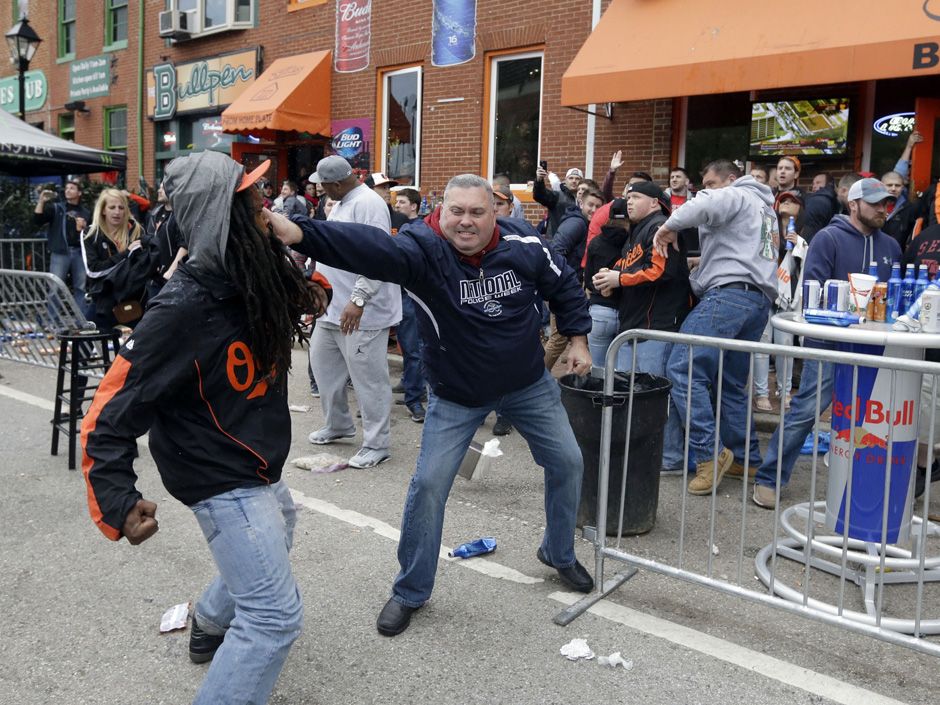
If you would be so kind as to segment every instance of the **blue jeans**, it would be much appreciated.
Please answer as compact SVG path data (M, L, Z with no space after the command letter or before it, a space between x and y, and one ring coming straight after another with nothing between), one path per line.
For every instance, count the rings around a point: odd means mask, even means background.
M411 607L418 607L428 600L432 592L441 542L445 505L459 466L480 423L494 409L512 423L527 442L535 460L544 470L546 527L541 546L546 558L556 567L570 567L576 562L574 547L575 524L583 471L582 455L561 402L559 385L546 369L538 382L483 406L467 407L431 394L415 473L411 481L404 509L398 555L401 570L393 585L393 599Z
M606 354L611 342L619 332L619 320L618 309L597 304L590 304L589 310L592 321L592 327L588 337L588 344L592 359L592 366L603 369L606 361Z
M426 382L423 368L422 353L423 345L419 333L416 315L413 300L402 290L402 318L396 329L398 341L402 351L403 359L403 365L402 384L404 388L404 400L407 407L422 400L426 389Z
M70 247L68 254L51 253L49 266L50 272L59 278L63 283L67 283L69 274L71 274L71 290L79 310L84 311L86 305L85 300L86 271L82 256L80 247Z
M820 415L831 405L834 376L834 367L832 363L804 360L803 368L798 392L791 402L791 409L786 413L782 427L778 426L771 438L765 459L758 469L755 483L769 487L776 487L778 457L781 459L781 487L788 483L804 442L813 429L815 422L817 381L821 375L822 379L820 391ZM778 456L778 449L781 430L783 431L783 456Z
M683 469L684 428L679 414L670 400L666 424L664 429L663 442L662 467L669 470ZM636 372L642 372L661 377L666 377L666 369L673 345L662 341L647 340L636 344ZM633 345L626 342L618 351L616 370L629 372L633 365Z
M792 385L793 358L785 355L776 355L775 360L778 395L783 399L791 391ZM754 395L758 397L769 397L769 355L756 353L754 365ZM792 346L794 338L792 334L773 328L769 320L761 338L761 343L768 343L772 342L778 345Z
M687 380L690 345L674 345L668 362L666 375L672 383L671 396L681 422L685 420L686 402L691 388L690 451L696 462L701 463L712 458L715 440L715 413L711 399L712 389L717 390L720 349L712 347L694 348L691 379ZM689 314L680 329L680 333L750 341L758 341L766 325L771 303L765 295L757 291L715 287L706 292L700 302ZM729 352L724 355L722 389L721 442L733 452L736 459L744 457L746 447L750 447L751 464L759 463L760 454L756 431L752 422L750 438L745 438L747 411L747 386L749 370L749 356L744 353Z
M198 705L213 703L266 703L293 643L301 632L303 609L300 595L291 570L289 555L297 513L286 484L282 481L273 485L239 488L196 503L191 507L205 536L219 572L196 603L195 616L201 628L209 634L225 634L224 642L217 652L194 702Z

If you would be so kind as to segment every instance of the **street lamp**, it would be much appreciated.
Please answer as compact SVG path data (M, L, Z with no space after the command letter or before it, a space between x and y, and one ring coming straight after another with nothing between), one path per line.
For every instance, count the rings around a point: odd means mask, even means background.
M5 34L10 50L13 63L18 65L19 91L19 110L20 118L25 121L25 74L41 40L31 27L27 18L23 16L17 24Z

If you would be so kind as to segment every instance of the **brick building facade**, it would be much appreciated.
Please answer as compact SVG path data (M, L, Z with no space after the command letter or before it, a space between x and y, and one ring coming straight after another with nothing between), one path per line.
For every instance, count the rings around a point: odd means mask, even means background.
M357 1L371 7L371 36L367 68L351 73L332 72L329 100L331 120L371 120L373 140L369 170L383 169L380 137L386 74L396 70L419 67L421 83L419 181L423 192L440 192L450 175L466 171L490 175L491 77L496 61L527 52L541 57L541 89L538 155L557 173L577 165L599 180L604 179L612 152L623 148L626 162L615 188L619 189L630 171L642 169L665 181L673 148L672 99L617 104L611 118L594 117L593 149L589 148L589 117L583 112L560 106L561 76L591 31L593 3L522 0L510 8L494 0L477 0L474 57L464 64L432 66L433 0L417 0L406 7L383 0ZM64 53L60 34L73 2L31 2L28 9L31 24L43 40L29 70L41 70L47 77L48 95L42 108L27 113L27 120L54 134L74 123L74 140L93 147L122 147L109 141L105 121L115 108L126 107L127 186L135 187L140 173L151 183L160 175L161 161L202 144L190 131L216 131L224 104L179 112L174 123L153 118L153 67L168 63L177 68L257 49L256 77L278 59L320 50L335 51L337 5L349 0L250 0L250 28L194 35L180 42L160 38L159 16L171 4L166 0L123 0L126 39L109 46L105 37L112 0L82 6L74 15L75 47ZM328 136L274 134L254 150L289 145L290 163L286 173L295 178L329 146ZM111 74L107 94L83 98L85 112L74 110L74 62L106 56ZM0 17L14 18L16 0L0 0ZM171 0L174 7L205 6L205 0ZM13 67L3 66L0 77L16 75ZM253 144L245 134L231 139ZM242 6L240 0L227 0L226 6ZM524 180L518 191L525 199ZM138 51L142 23L142 51Z

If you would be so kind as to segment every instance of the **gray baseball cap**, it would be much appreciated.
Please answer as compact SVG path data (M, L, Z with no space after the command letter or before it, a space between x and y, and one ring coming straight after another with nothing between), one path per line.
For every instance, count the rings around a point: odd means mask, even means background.
M852 201L860 199L870 204L877 204L887 199L896 200L896 198L889 193L884 185L880 180L873 178L864 178L854 183L848 191L847 200Z
M349 177L352 173L352 168L348 161L341 157L336 155L332 155L324 158L318 162L316 171L308 177L310 183L336 182L340 182Z

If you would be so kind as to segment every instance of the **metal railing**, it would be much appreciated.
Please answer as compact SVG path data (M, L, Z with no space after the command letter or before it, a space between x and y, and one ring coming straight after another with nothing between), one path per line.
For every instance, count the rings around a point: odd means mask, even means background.
M59 351L56 340L57 334L64 331L94 327L85 318L68 288L59 278L49 273L0 269L0 358L46 367L57 368Z
M49 254L47 248L47 240L43 238L0 238L0 269L46 272L49 268Z
M596 527L583 527L595 546L595 592L557 614L554 622L566 625L643 569L940 657L940 642L922 637L940 634L940 526L927 520L930 497L930 469L934 455L940 363L839 351L767 344L647 330L633 330L620 334L609 347L605 366L600 443ZM821 396L823 374L817 376L812 451L808 479L802 466L796 466L782 506L781 473L786 414L782 398L778 418L780 428L773 513L751 504L748 476L752 459L747 445L755 422L752 412L754 355L760 353L845 366L851 370L851 397L858 407L859 371L874 367L889 375L892 400L901 374L928 375L930 407L926 490L913 506L925 518L911 517L910 548L888 541L888 500L894 473L902 484L909 472L906 499L912 497L917 455L906 465L897 463L903 457L901 442L895 442L892 415L902 413L887 403L887 437L877 450L886 451L882 522L878 540L859 540L850 536L854 463L858 452L866 452L870 438L849 432L848 473L842 526L827 527L819 477L829 472L818 452L826 405ZM670 380L685 388L684 465L677 496L661 494L653 532L678 541L678 550L662 548L664 541L629 541L630 551L624 546L623 519L627 497L628 471L660 472L643 459L629 468L636 376L636 344L650 339L690 347L686 380ZM718 373L712 392L715 411L715 441L711 461L718 467L725 357L736 351L749 356L741 493L718 491L717 472L713 470L710 497L689 495L686 485L696 472L689 459L692 394L693 349L705 347L718 349ZM607 535L612 431L615 403L625 403L627 417L616 537ZM633 369L625 373L631 385L616 398L614 368L622 345L633 345ZM607 560L622 562L629 568L604 580ZM854 431L861 410L839 410ZM800 490L807 492L797 504L785 500ZM744 556L766 540L770 541L751 559ZM853 584L859 588L859 595L845 589ZM701 547L702 552L688 550L690 543ZM927 585L937 586L929 595Z

